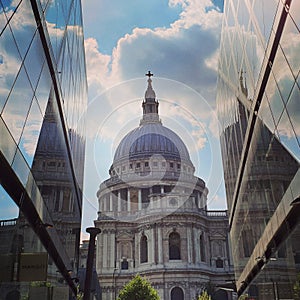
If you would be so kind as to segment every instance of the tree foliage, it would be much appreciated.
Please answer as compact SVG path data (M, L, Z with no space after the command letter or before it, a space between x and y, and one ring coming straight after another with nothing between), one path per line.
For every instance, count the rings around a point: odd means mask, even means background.
M297 278L295 282L293 287L294 297L296 299L300 299L300 273L298 273L297 276Z
M152 287L149 281L137 274L134 278L123 287L119 294L118 299L119 300L158 300L160 299L158 294L156 290Z
M211 300L211 298L209 294L208 295L207 291L203 291L200 296L199 295L197 300Z

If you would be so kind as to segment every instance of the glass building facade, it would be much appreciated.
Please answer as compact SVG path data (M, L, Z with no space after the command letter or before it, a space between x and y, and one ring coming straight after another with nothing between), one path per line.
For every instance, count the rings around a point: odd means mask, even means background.
M80 229L81 225L85 138L85 125L83 113L86 107L87 97L86 71L83 38L82 9L80 0L0 0L0 171L0 299L69 299L69 293L76 295L77 289L74 280L78 266Z
M296 0L225 0L219 62L217 104L220 123L220 136L227 200L230 217L230 230L237 288L238 294L248 293L251 299L299 299L300 245L300 229L298 224L300 213L300 174L299 170L300 150L300 76L300 3Z

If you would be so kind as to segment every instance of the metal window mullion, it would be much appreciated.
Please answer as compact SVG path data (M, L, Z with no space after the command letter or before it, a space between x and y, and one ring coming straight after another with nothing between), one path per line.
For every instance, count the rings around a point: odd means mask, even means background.
M286 0L280 18L277 29L276 30L274 39L269 56L261 82L257 96L255 100L255 104L249 120L249 125L247 129L245 142L244 145L239 169L238 173L237 182L234 194L233 200L233 204L230 216L229 225L230 231L232 226L232 225L239 195L242 183L244 173L252 140L254 129L256 122L258 113L263 96L268 82L279 45L280 39L282 35L284 26L287 18L288 12L288 8L290 7L292 0Z
M79 189L74 168L70 143L65 115L63 109L62 102L63 104L62 98L62 94L58 83L57 72L55 69L53 61L54 61L54 57L48 36L48 34L44 20L42 20L40 13L41 9L40 8L35 0L30 0L37 25L48 66L52 80L54 92L57 100L58 111L59 113L62 125L64 138L66 143L67 153L74 185L76 193L77 202L80 210L80 215L82 211L82 206L79 201L80 197L81 198Z

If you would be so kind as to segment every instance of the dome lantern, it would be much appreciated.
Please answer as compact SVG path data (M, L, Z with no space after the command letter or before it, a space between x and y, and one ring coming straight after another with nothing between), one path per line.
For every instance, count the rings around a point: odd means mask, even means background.
M140 125L147 123L161 123L158 113L158 108L159 104L156 100L156 95L152 87L152 83L151 76L154 76L153 75L149 70L148 73L144 75L148 77L148 85L147 89L145 93L145 98L142 104L143 112L143 117L141 121L140 120Z

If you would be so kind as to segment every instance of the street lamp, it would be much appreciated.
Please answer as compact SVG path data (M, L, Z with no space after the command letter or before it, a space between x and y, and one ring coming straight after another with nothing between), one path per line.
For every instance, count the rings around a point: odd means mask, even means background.
M90 300L90 296L91 282L92 276L93 264L95 248L95 240L96 236L102 231L98 228L94 227L90 227L86 229L86 232L90 234L90 235L87 260L86 269L85 280L84 291L84 295L83 300Z

